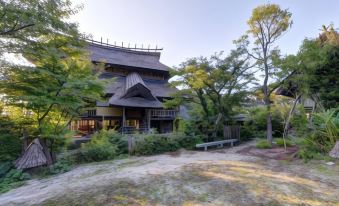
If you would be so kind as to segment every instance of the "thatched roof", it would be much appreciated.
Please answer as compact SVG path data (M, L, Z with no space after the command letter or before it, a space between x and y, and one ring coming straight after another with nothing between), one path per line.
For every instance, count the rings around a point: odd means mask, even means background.
M156 98L152 95L151 90L147 87L142 79L138 73L134 72L129 74L128 74L126 78L125 89L125 93L123 97L122 98L136 97L138 96L144 98L148 100L156 100Z
M136 51L125 48L116 48L97 44L89 43L88 48L90 52L91 56L91 60L94 62L101 62L108 63L114 65L126 66L131 67L138 68L142 68L169 72L169 67L165 65L160 62L160 58L161 52L154 52Z
M21 169L26 169L40 166L45 165L47 164L47 160L45 155L43 151L43 148L40 143L38 139L37 138L33 140L33 141L27 148L24 153L20 158L16 160L15 165L16 168Z
M110 93L113 94L108 102L97 102L97 106L108 106L112 105L117 106L136 107L153 108L162 108L163 104L156 98L169 98L171 94L177 91L177 89L170 87L167 81L163 80L155 80L143 79L136 73L131 73L133 74L126 77L116 77L113 83L109 84L106 89L106 93Z

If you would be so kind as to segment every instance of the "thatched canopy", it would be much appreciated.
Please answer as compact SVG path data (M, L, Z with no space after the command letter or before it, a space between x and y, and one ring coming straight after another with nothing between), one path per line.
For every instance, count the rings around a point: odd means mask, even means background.
M22 156L16 160L15 165L16 168L21 169L26 169L40 166L45 165L47 164L47 160L45 155L43 151L43 148L40 143L38 139L37 138L32 141L32 142L27 148Z
M129 74L128 75L126 78L125 93L123 97L124 98L135 97L137 96L145 98L145 99L153 101L157 99L152 95L151 90L147 87L142 79L138 73L134 72Z
M172 93L176 93L177 89L171 87L166 80L157 80L143 79L136 73L132 73L133 75L129 77L129 75L126 77L111 76L105 75L104 79L105 78L115 78L113 83L109 84L106 89L106 93L112 94L107 102L97 102L97 106L121 106L132 107L155 108L163 108L163 104L157 99L170 98ZM147 97L155 97L153 98L145 98Z

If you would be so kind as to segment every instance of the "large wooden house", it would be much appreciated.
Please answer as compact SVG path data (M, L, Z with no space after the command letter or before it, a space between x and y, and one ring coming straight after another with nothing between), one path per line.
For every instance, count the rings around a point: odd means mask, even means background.
M169 75L169 67L160 62L161 49L141 49L121 47L110 45L90 42L88 46L91 55L91 59L94 65L104 64L105 70L99 77L105 79L113 78L113 82L108 85L105 92L106 102L97 102L95 109L89 110L77 120L71 122L71 129L78 131L82 134L87 134L103 128L114 129L124 133L135 132L147 132L154 128L160 133L173 132L173 122L178 113L178 109L165 109L163 105L164 100L169 99L171 93L175 92L176 88L171 88L168 83Z

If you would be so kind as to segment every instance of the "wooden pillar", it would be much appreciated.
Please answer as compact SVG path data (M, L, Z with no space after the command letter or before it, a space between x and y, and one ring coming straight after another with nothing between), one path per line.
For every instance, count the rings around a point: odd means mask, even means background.
M148 133L150 130L151 116L151 111L149 108L147 111L147 125Z
M125 112L125 107L123 107L123 117L122 122L123 120L122 125L124 128L125 126L126 119Z
M90 130L89 125L89 120L85 121L87 122L87 132L89 133Z

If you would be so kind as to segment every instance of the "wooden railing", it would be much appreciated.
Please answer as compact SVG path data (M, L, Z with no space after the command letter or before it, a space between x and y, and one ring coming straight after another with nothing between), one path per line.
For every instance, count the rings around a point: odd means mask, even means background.
M92 109L94 110L88 110L80 116L84 117L91 117L96 116L96 109Z
M149 112L151 112L150 117L153 118L175 118L177 116L178 112L177 110L171 110L157 109L153 109Z

